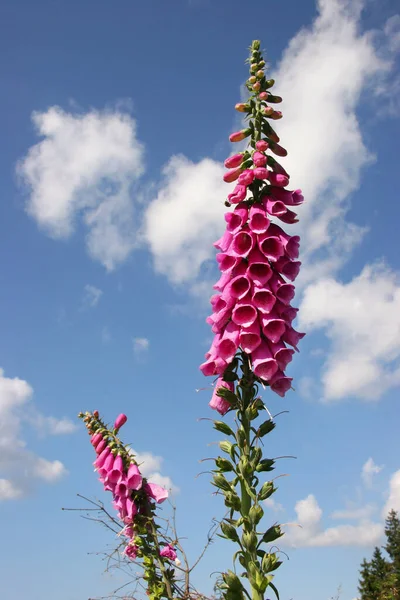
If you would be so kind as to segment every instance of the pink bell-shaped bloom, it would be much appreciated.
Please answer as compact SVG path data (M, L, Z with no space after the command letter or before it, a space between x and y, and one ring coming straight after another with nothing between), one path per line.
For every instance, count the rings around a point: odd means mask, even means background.
M278 301L277 300L275 307L276 310L280 317L284 319L287 323L291 324L293 320L297 317L297 313L299 309L290 306L286 306L282 303Z
M236 185L232 193L228 194L228 201L232 204L237 204L245 200L247 193L247 187L244 185Z
M281 371L277 371L270 381L271 390L278 394L279 396L284 397L286 393L291 387L292 378L286 377Z
M243 153L239 153L234 155L227 158L224 163L224 166L229 169L239 167L241 164L243 160Z
M290 345L295 348L296 352L298 350L297 346L299 342L306 334L304 333L297 332L296 330L291 327L287 327L285 332L283 336L282 335L282 340Z
M285 213L280 215L277 215L279 219L283 222L287 224L294 224L298 222L297 213L291 210L287 209Z
M286 214L288 210L286 206L282 201L275 200L267 196L263 198L263 202L267 212L272 216L281 218L282 216Z
M239 326L231 321L226 327L222 336L218 344L218 355L229 364L233 359L236 353L239 343Z
M247 275L256 285L260 286L264 286L272 276L272 270L264 254L259 251L258 249L254 249L249 255L248 260L249 265L247 271Z
M252 232L258 234L264 234L269 227L270 223L265 210L262 206L253 205L249 212L249 227Z
M238 184L240 185L249 186L254 180L254 174L253 170L249 169L245 169L240 175L238 179Z
M238 232L243 226L247 222L248 214L248 208L244 205L238 204L234 211L225 214L225 220L227 224L227 229L230 233L234 234Z
M98 469L98 472L101 478L104 479L108 477L108 473L109 473L113 466L114 461L114 457L112 453L110 453L107 457L102 467Z
M214 284L213 288L220 291L224 290L224 289L231 280L233 278L232 274L232 270L230 271L226 271L222 272L220 279Z
M262 325L262 329L264 334L267 339L274 343L278 343L281 339L284 334L286 329L286 325L284 320L277 317L271 313L268 315L262 315L261 319Z
M294 350L287 348L283 342L279 342L275 344L272 342L267 342L270 348L273 356L277 363L280 370L284 371L289 363L291 362L294 352Z
M127 517L131 522L133 518L134 518L138 511L137 507L132 498L128 497L126 501L126 507Z
M170 543L169 545L163 547L160 552L160 556L166 558L170 560L174 560L178 557L177 556L176 552Z
M299 255L300 237L296 235L292 237L282 230L279 226L275 224L271 224L268 232L272 235L279 237L284 246L285 253L288 258L292 260L296 259Z
M294 281L298 275L300 270L301 262L299 261L292 261L286 257L281 257L275 264L275 269L291 281Z
M239 176L242 171L243 170L239 167L237 168L228 170L225 174L224 173L223 179L226 183L230 183L238 179Z
M124 552L125 555L132 560L135 560L137 557L138 549L140 548L134 544L130 544L125 547Z
M146 494L153 499L159 504L163 502L167 499L169 494L167 490L157 484L148 482L144 487Z
M232 310L229 306L214 314L205 320L212 325L212 329L215 334L219 334L228 322L231 317Z
M265 167L265 166L267 162L267 157L262 152L258 151L256 151L253 155L253 162L256 167Z
M250 280L246 276L242 275L232 279L225 288L222 294L223 298L228 300L229 298L240 299L244 298L249 291L251 286Z
M217 395L217 391L222 387L226 388L232 392L234 391L234 386L232 382L226 382L220 377L215 384L211 400L209 406L213 409L218 411L222 415L226 414L227 411L231 408L231 404L226 400L220 396Z
M269 179L270 173L270 172L267 168L263 167L256 167L253 171L256 179L265 180Z
M214 294L210 299L210 304L212 305L213 311L217 312L222 309L227 307L226 306L226 301L222 298L220 294Z
M137 490L141 489L143 479L138 467L136 464L131 464L128 470L126 480L127 487L131 490Z
M121 533L125 536L131 539L136 535L134 528L133 529L132 525L126 525L123 529Z
M210 356L206 361L200 365L200 369L205 376L210 376L221 375L224 371L227 365L227 364L224 360L217 356Z
M118 431L127 421L127 417L126 415L121 413L117 418L115 421L114 425L114 429Z
M124 472L124 465L122 457L118 454L115 458L113 466L108 475L108 480L112 483L118 483L120 479Z
M238 325L242 327L248 327L256 321L257 317L257 311L255 307L249 302L245 300L236 304L232 312L232 321Z
M231 246L230 251L234 256L239 257L247 257L250 252L253 248L255 244L256 239L252 232L242 229L236 233L233 237Z
M255 288L252 298L252 302L259 312L263 314L269 314L273 309L276 302L276 298L274 294L270 290L263 288Z
M289 305L295 294L295 289L294 285L286 283L281 277L279 280L277 276L273 276L268 283L270 288L279 301L286 305Z
M260 140L256 142L256 149L262 152L264 152L268 149L269 145L267 141L263 140ZM260 98L263 99L261 97L264 92L260 94Z
M107 458L111 452L110 448L107 446L101 453L97 458L94 463L95 467L99 470L103 466Z
M231 233L228 231L226 229L222 237L213 244L215 248L219 249L222 252L227 252L231 244L233 237Z
M283 157L287 156L287 150L278 144L279 143L271 142L269 148L270 146L270 149L274 154L278 156Z
M115 495L117 495L121 497L128 497L130 493L130 491L127 485L127 483L126 479L121 479L115 486L114 491L115 489Z
M289 177L285 175L276 173L271 173L269 179L270 182L272 186L275 186L283 188L287 186L289 183Z
M292 206L296 206L301 204L305 200L300 189L293 191L286 190L279 188L272 187L271 190L271 194L275 199L283 202L287 205Z
M268 232L267 233L258 237L258 245L260 250L270 261L274 262L278 260L284 253L284 248L282 243L279 237L274 236L270 236Z
M242 350L248 354L251 354L261 343L261 335L260 326L257 320L248 327L242 327L240 331L239 339L239 343Z
M238 262L238 258L230 254L224 253L218 253L216 256L217 261L219 265L220 271L224 272L228 272L232 270L236 265Z
M266 381L269 381L277 371L278 367L277 363L273 357L270 348L266 342L262 341L260 345L255 349L251 356L252 360L253 370L256 376Z

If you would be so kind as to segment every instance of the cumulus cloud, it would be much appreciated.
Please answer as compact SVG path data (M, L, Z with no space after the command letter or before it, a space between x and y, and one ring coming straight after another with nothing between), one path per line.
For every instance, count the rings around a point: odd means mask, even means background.
M172 283L192 282L196 279L203 264L209 259L213 257L214 251L212 244L221 234L224 227L223 214L226 210L224 202L228 188L222 179L224 169L221 164L210 159L204 159L198 163L194 163L182 156L176 156L171 159L164 169L163 178L157 195L150 203L145 215L144 224L144 235L154 258L155 269L169 278Z
M89 254L110 270L125 260L137 243L133 206L130 196L132 184L143 173L143 149L136 137L136 123L129 115L118 111L92 111L82 114L67 112L54 105L46 111L33 113L32 119L38 135L43 138L29 149L25 157L18 163L17 172L29 192L26 208L31 217L52 237L64 239L72 235L80 219L87 229L86 242Z
M71 422L65 418L59 420L53 417L46 417L37 412L36 409L29 410L29 406L33 393L31 386L24 380L17 378L9 378L4 375L4 371L0 368L0 500L9 500L18 498L30 492L36 479L42 480L48 483L56 482L67 472L63 464L57 460L49 460L38 455L28 449L26 443L21 434L22 425L24 421L33 425L43 432L55 435L71 433L75 428Z
M322 522L323 512L318 503L314 495L311 494L304 499L297 502L295 506L295 511L297 515L296 524L289 528L283 539L283 543L296 547L322 547L345 546L372 546L378 543L383 533L383 524L373 522L366 518L361 520L355 525L343 524L333 527L324 528Z
M329 518L339 520L364 520L369 519L376 510L375 506L369 504L364 506L358 507L350 507L345 509L337 510L333 511Z
M383 518L385 518L390 510L394 510L400 513L400 470L397 470L392 476L390 480L389 487L389 493L387 501L382 511Z
M306 288L300 308L300 326L309 332L319 329L323 329L330 341L330 350L325 361L322 374L323 394L325 399L334 401L353 396L369 400L379 399L386 391L400 383L400 283L397 275L383 264L366 265L361 274L345 285L331 278L321 279Z
M98 303L100 299L103 294L103 291L95 286L88 284L86 284L84 288L83 300L82 301L83 308L94 308Z
M366 487L372 488L373 480L374 475L378 474L382 471L384 467L375 464L374 460L370 457L362 467L362 479Z
M155 483L164 487L174 493L179 493L179 488L174 484L169 476L163 475L160 473L164 459L160 456L154 455L148 452L138 453L134 450L131 451L133 453L143 476L147 478L150 482Z

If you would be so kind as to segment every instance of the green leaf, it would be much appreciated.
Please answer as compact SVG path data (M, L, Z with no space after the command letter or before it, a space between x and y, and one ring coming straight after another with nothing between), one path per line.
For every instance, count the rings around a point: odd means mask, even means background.
M270 527L264 534L262 540L263 543L270 543L274 541L283 535L283 533L279 525L277 525Z
M214 421L214 429L226 435L234 436L235 435L233 431L230 427L229 425L222 421Z
M227 539L237 542L239 542L239 537L237 533L236 528L229 524L225 522L221 522L220 527L222 532Z
M269 584L271 588L274 592L276 596L277 600L280 600L279 594L277 589L275 585L271 582Z
M220 397L221 397L228 402L233 406L237 405L238 399L236 395L236 394L232 392L228 389L223 386L220 386L217 390L216 394Z
M237 380L238 379L238 375L233 371L225 371L224 375L223 376L223 380L227 382L233 382Z
M264 483L258 495L258 500L262 501L268 498L273 494L275 490L274 486L272 482L268 482Z

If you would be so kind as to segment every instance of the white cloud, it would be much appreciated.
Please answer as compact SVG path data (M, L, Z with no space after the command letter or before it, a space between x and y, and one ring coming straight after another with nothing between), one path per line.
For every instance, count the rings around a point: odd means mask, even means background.
M32 119L38 133L43 139L30 148L26 156L18 163L17 172L23 182L29 189L27 211L48 234L55 238L69 238L74 231L78 220L82 219L87 229L86 243L89 254L110 270L125 260L136 244L133 207L130 197L131 184L143 173L143 148L136 138L136 123L129 115L118 111L90 111L84 114L72 114L64 111L55 105L44 112L33 112Z
M378 399L389 389L400 384L400 285L397 275L382 264L366 265L360 275L348 283L343 284L331 278L323 279L307 287L300 308L300 327L310 332L317 329L324 329L331 342L331 346L322 372L323 394L326 400L339 400L346 397L356 396L368 400Z
M150 340L144 337L135 337L137 338L133 338L133 349L135 354L138 355L142 355L147 352L148 352L150 345Z
M342 524L335 527L323 528L322 523L323 512L314 496L311 494L306 498L296 503L295 508L298 526L293 526L288 529L287 533L282 540L284 544L288 544L295 547L321 547L344 546L372 546L378 543L383 533L383 524L373 522L368 519L362 520L356 525L352 525Z
M14 483L7 479L1 478L0 481L0 501L5 500L10 500L18 498L22 496L22 490L15 485Z
M335 510L330 516L331 519L340 520L364 520L369 519L376 510L375 506L369 504L364 506L358 507L351 507L344 509L339 510Z
M78 425L65 416L60 419L50 416L45 416L34 410L32 416L29 415L28 420L38 431L41 435L52 435L56 436L61 435L67 435L73 433L78 429Z
M275 512L282 512L284 509L283 505L279 503L276 502L274 498L271 497L263 501L265 506L270 509L271 509Z
M83 299L82 303L84 308L91 308L96 307L100 299L103 294L102 290L90 284L86 284L84 288L84 292Z
M221 234L224 228L223 212L227 210L223 205L230 187L221 180L225 169L220 163L207 158L196 164L181 156L174 156L163 170L164 177L157 196L150 204L145 214L144 235L153 255L156 271L166 275L172 283L190 282L196 279L204 262L213 257L214 251L212 244Z
M373 476L380 473L384 467L375 464L374 460L370 457L365 463L362 468L362 472L361 476L364 483L366 487L371 488L373 483Z
M394 510L400 513L400 470L397 470L392 476L390 480L389 487L389 495L386 503L382 511L383 518L386 518L389 511Z
M66 418L59 420L52 417L44 417L34 409L30 410L29 406L33 392L31 386L25 381L18 378L6 378L2 369L0 369L0 500L13 499L28 494L36 479L42 479L49 483L56 481L66 474L66 470L63 464L58 460L50 461L35 454L26 447L26 442L21 436L21 424L25 421L45 432L55 435L72 432L72 423Z
M148 452L138 453L132 449L132 452L143 476L147 478L151 482L162 486L174 493L179 493L179 488L174 484L169 476L162 475L160 472L164 459L160 456L154 455Z

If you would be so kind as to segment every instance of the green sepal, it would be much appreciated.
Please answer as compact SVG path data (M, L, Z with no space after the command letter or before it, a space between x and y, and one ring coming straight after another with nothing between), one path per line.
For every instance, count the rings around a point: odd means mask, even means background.
M224 535L225 538L235 542L239 542L239 537L238 535L235 527L225 522L221 522L220 526L221 530Z
M253 525L255 526L259 523L262 518L264 514L264 512L261 506L257 504L251 507L249 513L249 517Z
M242 536L242 543L245 549L249 551L249 552L253 552L257 547L258 538L254 531L249 531L251 532L244 532Z
M257 437L261 438L263 437L272 431L276 426L276 424L270 418L262 423L258 429L257 433Z
M235 493L237 492L230 491L225 494L225 505L229 508L231 508L237 511L240 511L241 507L241 502L239 496Z
M215 461L216 465L220 472L227 472L234 471L234 467L232 463L228 460L224 458L220 457L219 457L215 459Z
M213 477L212 484L216 487L225 491L231 491L231 485L225 477L220 473L216 473Z
M234 406L237 404L238 400L237 396L232 392L228 389L223 386L220 386L217 391L217 396L221 397L232 405Z
M279 593L275 585L271 582L270 581L269 585L274 592L277 599L277 600L281 600L280 599Z
M268 482L264 483L259 493L258 494L258 500L262 501L268 498L275 492L275 488L272 482Z
M219 446L222 451L230 455L232 455L232 447L234 447L234 444L226 440L222 440L224 441L219 442Z
M257 465L255 470L258 472L263 472L272 471L274 468L275 461L272 459L263 459Z
M261 543L270 543L281 537L283 533L279 524L274 526L270 527L264 534L262 538Z

